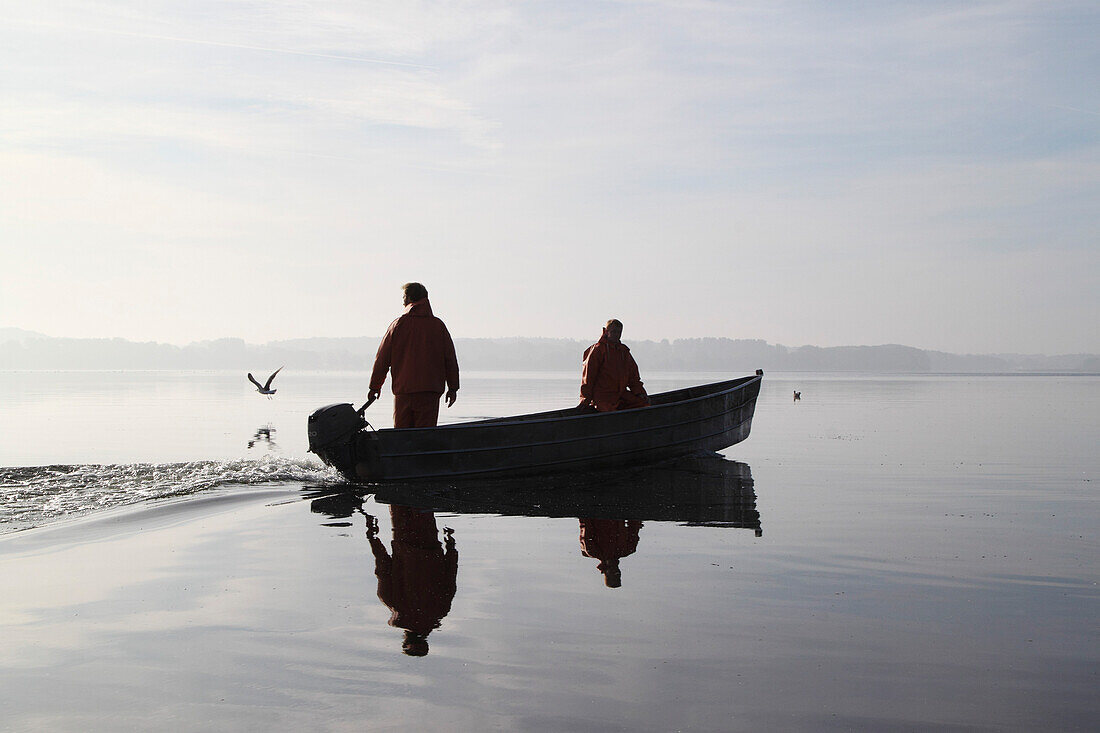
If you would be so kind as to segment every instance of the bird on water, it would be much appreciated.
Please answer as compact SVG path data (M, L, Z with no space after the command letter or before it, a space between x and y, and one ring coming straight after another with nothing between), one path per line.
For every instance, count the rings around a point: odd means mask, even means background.
M277 390L270 387L275 377L283 367L282 366L269 376L265 384L261 385L253 376L251 373L246 374L249 380L255 385L259 393L269 396L275 394Z

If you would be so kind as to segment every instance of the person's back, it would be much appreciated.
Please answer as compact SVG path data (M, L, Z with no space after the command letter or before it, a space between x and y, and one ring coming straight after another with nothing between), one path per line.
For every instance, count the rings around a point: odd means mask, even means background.
M444 323L433 315L429 301L425 298L409 304L404 314L392 323L384 340L385 350L380 347L371 381L371 389L380 389L385 379L385 365L392 371L392 392L398 395L425 392L443 394L448 381L457 385L457 362L452 341Z
M371 377L368 400L363 409L378 397L388 371L392 373L391 389L394 395L394 427L433 427L437 422L440 395L446 390L448 408L454 403L459 385L459 370L453 342L444 323L432 313L426 289L418 283L409 283L403 286L406 311L390 325L378 349Z
M602 412L643 407L650 404L648 396L640 379L639 369L628 347L621 342L622 323L614 319L608 321L599 340L585 351L583 359L581 393L581 405L593 407Z

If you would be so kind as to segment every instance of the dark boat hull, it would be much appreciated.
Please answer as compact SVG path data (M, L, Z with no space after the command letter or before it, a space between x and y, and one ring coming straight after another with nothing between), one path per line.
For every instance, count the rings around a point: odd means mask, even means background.
M577 408L429 428L357 430L332 445L311 448L323 460L353 481L364 482L537 474L561 471L599 469L650 463L702 451L717 451L740 442L748 437L763 375L759 375L653 395L650 407L610 413L585 412Z

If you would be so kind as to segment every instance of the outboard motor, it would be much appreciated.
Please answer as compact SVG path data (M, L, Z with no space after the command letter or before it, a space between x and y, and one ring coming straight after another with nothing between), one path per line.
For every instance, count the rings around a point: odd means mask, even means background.
M361 430L367 426L367 422L355 409L352 404L340 403L319 408L308 417L308 433L309 451L319 456L324 462L340 471L350 478L354 478L356 465L358 461L354 437Z

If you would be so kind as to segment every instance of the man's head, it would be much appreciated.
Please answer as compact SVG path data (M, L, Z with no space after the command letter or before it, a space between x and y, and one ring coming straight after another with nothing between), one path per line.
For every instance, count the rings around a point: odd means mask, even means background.
M611 341L616 342L621 339L623 328L623 324L617 319L610 319L605 325L603 332Z
M404 296L404 305L408 305L428 297L428 292L424 285L417 282L411 282L403 285L402 288Z

